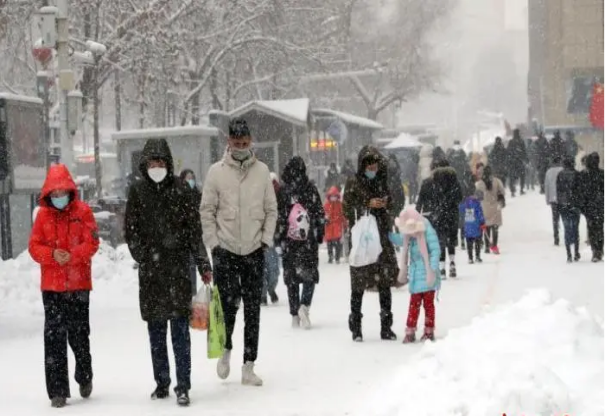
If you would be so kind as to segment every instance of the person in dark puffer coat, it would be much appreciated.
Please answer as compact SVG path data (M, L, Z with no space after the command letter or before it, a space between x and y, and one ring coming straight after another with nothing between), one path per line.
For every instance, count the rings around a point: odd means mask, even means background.
M286 165L281 176L283 184L277 193L278 213L276 232L278 241L283 253L282 258L285 285L287 286L290 311L293 327L301 326L308 330L311 326L309 314L315 288L319 281L319 245L323 243L325 215L321 198L316 186L311 183L307 175L305 163L301 157L295 156ZM297 202L308 212L308 232L305 240L296 240L288 237L289 223L289 217L293 208Z
M495 143L488 157L488 165L490 165L494 176L501 180L505 186L506 183L508 170L507 171L508 154L507 149L504 145L501 137L495 137Z
M574 252L573 261L580 261L579 242L579 232L580 210L582 203L582 195L580 179L580 174L575 169L575 163L573 158L565 157L563 164L563 169L557 176L556 184L557 202L564 228L564 234L565 246L567 254L567 261L572 263L572 255L571 246L574 245Z
M540 132L534 144L534 152L535 158L534 163L537 173L539 183L540 187L540 193L543 194L545 193L545 179L546 173L550 166L551 161L549 159L550 155L550 149L548 141L542 132Z
M432 176L423 182L419 194L416 206L416 210L426 216L434 227L438 234L441 246L440 270L442 279L446 279L446 271L445 267L446 257L446 250L450 261L449 273L450 277L456 277L455 250L457 243L459 223L459 206L463 198L462 189L454 169L450 167L447 160L438 160L432 167Z
M152 139L147 141L142 152L140 167L143 179L130 188L125 215L125 239L132 257L139 265L139 297L141 316L148 326L154 375L157 387L152 394L153 399L167 398L171 385L166 337L169 325L171 334L177 372L177 384L175 391L179 405L189 405L191 362L191 343L189 330L192 296L189 269L191 255L195 260L204 282L209 283L211 276L211 268L203 242L200 216L191 196L191 189L175 176L173 159L167 142L163 139Z
M350 227L354 226L358 218L368 212L376 218L379 232L382 251L376 263L361 267L350 267L351 283L351 312L349 316L349 328L352 333L353 340L357 342L363 341L362 328L362 301L365 290L377 286L379 296L380 308L381 330L380 335L383 340L395 340L396 336L391 328L393 324L391 287L395 285L399 271L394 248L388 237L393 225L393 218L398 216L394 202L394 195L388 184L387 163L385 159L377 149L371 146L365 146L359 152L357 173L347 181L343 198L343 208Z
M594 152L586 156L586 169L580 173L580 182L582 185L582 211L586 218L588 229L588 234L593 256L591 261L598 262L603 260L604 232L604 170L599 168L600 160L598 153Z
M561 136L560 131L555 131L553 138L549 141L550 159L550 164L557 157L564 161L567 152L565 143Z
M525 178L526 166L529 160L525 143L521 137L519 129L514 129L513 133L513 137L510 141L507 148L508 162L507 167L508 169L509 185L512 197L514 197L516 192L516 183L518 179L521 196L525 193Z

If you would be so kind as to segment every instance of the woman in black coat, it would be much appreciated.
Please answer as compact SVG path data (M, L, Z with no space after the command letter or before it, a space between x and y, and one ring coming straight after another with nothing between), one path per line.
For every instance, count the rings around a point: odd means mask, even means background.
M356 174L347 181L343 198L343 210L351 228L358 219L367 212L376 218L382 251L376 263L360 267L350 267L351 283L351 312L349 318L349 327L352 333L353 341L363 341L361 326L362 316L361 312L363 295L366 289L377 286L379 295L381 327L380 337L384 340L395 340L396 336L391 328L393 323L391 287L395 285L399 270L393 245L389 240L388 235L393 226L393 218L399 215L398 206L393 190L389 187L387 169L387 162L377 149L371 146L366 146L361 149L358 158L358 169Z
M306 172L306 167L302 157L295 156L287 163L282 174L282 184L277 195L278 207L278 215L276 231L278 242L282 249L282 259L284 278L284 282L287 287L292 325L296 327L301 325L306 329L310 328L309 311L314 293L315 285L319 283L319 259L318 254L319 246L323 241L325 215L320 195L315 185L310 182ZM296 204L300 204L306 212L307 216L301 215L296 225L300 231L304 229L304 233L291 233L290 215ZM302 283L302 294L300 289Z
M456 277L455 250L457 245L459 218L459 205L462 201L463 197L462 189L455 170L450 166L446 159L433 163L431 177L423 180L416 205L416 210L428 218L438 234L441 247L440 270L442 280L446 278L445 264L446 260L446 251L450 261L449 270L450 277Z

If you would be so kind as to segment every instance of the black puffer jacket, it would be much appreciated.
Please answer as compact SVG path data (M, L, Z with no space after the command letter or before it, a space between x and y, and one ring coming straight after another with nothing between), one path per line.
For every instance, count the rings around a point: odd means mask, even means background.
M528 158L527 151L525 143L521 137L518 129L515 129L513 137L510 141L508 145L507 151L508 157L508 168L510 176L515 176L517 173L525 168L525 164L528 162Z
M447 165L447 161L433 170L431 177L424 180L421 187L416 205L417 211L423 213L429 220L438 232L458 228L459 206L463 198L462 190L455 170Z
M323 241L325 215L320 195L315 185L310 182L306 172L306 167L302 158L296 156L287 163L282 174L282 184L277 194L278 214L276 232L278 244L283 248L283 255L284 281L286 285L300 283L307 281L319 283L319 270L318 247ZM299 241L288 238L289 216L293 206L297 202L305 208L309 217L309 234L307 240Z
M142 153L140 167L143 179L131 186L126 207L125 220L125 239L132 256L139 264L139 295L141 316L144 321L165 320L175 317L189 316L192 295L189 271L190 258L193 254L201 273L211 269L202 240L202 232L199 211L199 207L194 205L191 192L174 173L173 159L168 144L164 139L153 139L147 141ZM147 161L160 159L166 163L168 174L162 182L156 183L147 175Z
M349 222L349 226L353 227L357 220L367 212L376 218L380 237L380 242L383 250L376 263L367 266L350 268L352 290L361 291L373 286L389 287L394 285L399 271L393 246L388 237L393 225L393 218L399 214L393 193L388 185L387 162L377 149L371 146L366 146L361 149L358 158L358 169L356 174L347 181L343 198L343 212ZM365 175L365 167L378 162L379 167L376 177L369 180ZM388 197L386 208L368 208L371 199Z
M492 168L493 175L503 181L505 181L507 177L508 169L507 171L508 154L507 149L504 145L502 140L500 137L496 137L494 146L491 151L488 158L488 163Z
M548 141L544 135L540 134L534 144L534 157L535 155L534 166L540 171L546 171L548 168L550 163L549 156L550 150Z
M564 162L564 168L557 176L556 185L557 203L561 209L578 209L582 208L582 189L580 181L580 173L574 169L573 159L568 158Z
M586 217L599 219L603 222L604 208L604 170L599 168L600 158L598 153L595 152L590 154L586 158L586 170L580 173L580 181L582 188L582 210Z

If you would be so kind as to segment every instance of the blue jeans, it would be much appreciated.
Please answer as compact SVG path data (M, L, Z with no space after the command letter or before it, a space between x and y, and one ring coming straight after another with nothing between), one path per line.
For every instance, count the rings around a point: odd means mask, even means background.
M575 208L560 206L560 213L563 224L564 230L564 235L565 245L569 256L571 252L571 245L575 245L575 252L577 253L579 250L579 232L580 212Z
M175 392L188 392L191 387L191 343L189 329L189 319L186 317L172 318L168 321L152 321L148 322L148 330L150 342L154 377L158 387L168 389L171 383L167 343L167 336L168 322L170 322L170 329L175 360L177 380L177 384L175 388Z
M265 260L263 272L263 281L262 298L263 300L267 298L267 294L274 292L278 283L280 271L279 266L279 257L274 247L270 247L265 250L264 256Z
M302 283L302 295L299 284L291 284L287 286L290 310L290 314L294 316L298 315L298 311L301 305L305 306L310 307L312 302L315 287L315 283L311 282Z

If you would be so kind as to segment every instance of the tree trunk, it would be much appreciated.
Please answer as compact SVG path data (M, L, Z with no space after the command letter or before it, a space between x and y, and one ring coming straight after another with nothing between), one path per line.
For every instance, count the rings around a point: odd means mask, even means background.
M199 125L200 123L200 101L201 97L200 91L196 92L192 98L191 103L191 124L194 125Z
M116 131L120 131L122 128L121 104L121 84L119 70L116 69L114 73L114 89L115 121L115 125Z
M98 92L99 88L98 84L99 70L99 61L98 57L95 61L93 81L93 103L94 107L93 118L94 150L95 174L97 198L102 198L102 166L100 152L100 143L99 120L99 96Z
M376 121L379 113L374 107L368 107L367 117L368 119Z
M209 87L212 99L212 105L214 109L223 110L223 107L220 100L218 96L218 75L217 70L213 68L211 72Z

